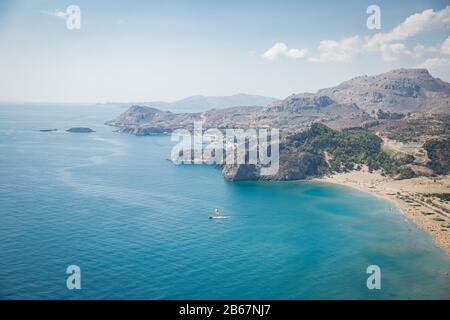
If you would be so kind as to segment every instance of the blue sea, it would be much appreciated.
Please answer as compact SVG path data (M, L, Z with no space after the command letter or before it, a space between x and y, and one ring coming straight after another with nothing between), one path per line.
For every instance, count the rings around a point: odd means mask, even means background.
M0 299L411 299L450 298L450 256L432 243L431 237L420 230L388 202L346 187L308 182L231 182L223 180L219 170L212 166L192 165L176 165L166 160L174 143L166 136L140 137L117 133L103 123L124 111L122 107L105 105L13 104L2 103L0 107ZM81 290L68 290L66 286L66 267L77 264L81 270ZM381 270L381 290L369 290L366 285L368 265L378 265ZM67 133L66 129L76 126L90 127L97 132L89 134ZM207 218L217 206L229 219L211 220ZM54 132L39 132L39 129L59 129Z

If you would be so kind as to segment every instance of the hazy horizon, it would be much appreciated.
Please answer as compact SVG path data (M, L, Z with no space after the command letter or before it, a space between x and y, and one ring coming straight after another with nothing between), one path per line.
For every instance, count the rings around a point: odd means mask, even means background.
M231 97L241 95L255 96L268 98L272 98L278 100L283 100L289 96L281 97L277 97L264 95L260 95L249 93L240 92L238 93L233 93L229 95L190 95L175 99L176 100L156 100L140 101L136 100L124 101L80 101L76 102L64 101L41 101L31 100L27 101L25 100L0 100L0 103L15 103L19 104L23 103L40 104L101 104L130 104L137 103L135 104L144 103L173 103L181 101L189 98L198 97L203 97L207 98L214 97ZM319 90L326 87L323 87L311 92L304 91L300 92L294 92L291 94L311 93L315 93ZM430 72L431 76L435 76L426 68L423 68ZM377 74L367 74L368 77ZM435 77L436 78L449 82L445 80L438 77ZM358 76L364 76L365 74L362 74ZM337 86L340 83L336 83ZM346 79L345 81L351 79ZM333 85L329 87L333 87Z
M407 7L398 2L378 1L381 12L381 29L369 30L365 24L369 15L366 11L373 1L350 1L338 4L330 1L319 3L302 3L298 1L272 1L244 2L232 1L224 3L173 1L168 3L135 1L131 6L118 2L60 1L4 1L0 3L0 102L89 103L106 103L174 101L191 96L228 96L240 93L273 97L282 99L294 93L315 92L322 88L333 86L357 76L379 74L393 69L425 67L435 77L450 82L450 8L446 1L430 0L410 0ZM81 29L68 30L64 16L66 8L74 3L81 9Z

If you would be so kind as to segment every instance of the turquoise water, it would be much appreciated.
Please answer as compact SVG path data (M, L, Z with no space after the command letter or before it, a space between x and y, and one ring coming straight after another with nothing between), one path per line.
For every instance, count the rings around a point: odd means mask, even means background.
M207 166L176 166L167 160L172 143L168 137L138 137L116 133L102 123L122 112L122 108L105 106L14 105L2 104L0 108L0 298L110 299L307 299L450 298L450 257L434 245L430 237L422 232L388 203L366 194L345 187L307 182L228 182L223 180L218 169ZM368 290L366 286L366 267L373 264L380 266L382 274L382 290ZM70 291L66 287L66 267L72 264L80 266L82 289ZM92 134L71 134L63 131L74 126L88 126L97 131ZM209 220L208 215L217 206L231 218L220 220ZM57 132L42 133L35 130L57 128Z

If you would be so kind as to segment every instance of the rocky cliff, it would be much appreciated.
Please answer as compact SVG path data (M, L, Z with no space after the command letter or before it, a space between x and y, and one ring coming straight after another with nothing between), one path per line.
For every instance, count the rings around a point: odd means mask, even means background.
M279 169L275 175L262 175L260 166L251 164L235 165L226 165L223 167L222 174L225 179L234 181L243 180L300 180L320 176L329 171L329 167L326 162L324 156L321 154L315 154L301 151L295 148L291 149L285 148L287 149L281 150L279 162Z

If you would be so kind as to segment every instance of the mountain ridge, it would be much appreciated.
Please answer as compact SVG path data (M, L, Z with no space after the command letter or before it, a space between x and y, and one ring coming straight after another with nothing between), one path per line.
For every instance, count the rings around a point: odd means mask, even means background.
M188 112L192 113L199 112L203 112L212 109L219 109L246 105L255 106L264 106L278 99L266 96L238 93L239 94L215 96L195 95L170 102L162 101L139 102L133 103L129 102L113 103L111 104L127 105L131 106L136 105L151 107L165 111L169 111L177 113L184 113Z
M369 112L379 109L391 112L431 112L436 113L447 112L450 107L450 83L445 82L441 79L432 77L427 69L402 69L395 69L385 73L369 76L361 76L345 81L334 87L321 89L316 93L319 95L325 95L341 103L355 103L362 109Z
M316 122L322 122L335 129L370 126L381 120L390 119L400 119L417 113L450 114L450 84L437 78L433 78L426 69L396 69L388 72L372 76L360 76L341 83L334 87L321 89L314 93L305 93L293 94L282 100L273 101L265 106L238 106L191 113L177 113L159 110L150 106L133 106L125 112L106 124L120 127L118 131L142 135L152 134L171 131L178 128L192 128L194 121L202 121L205 128L211 127L218 128L243 128L274 127L289 131L294 131Z

